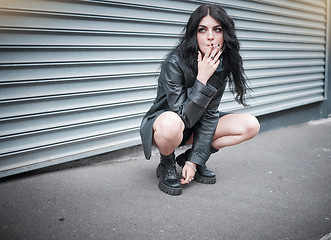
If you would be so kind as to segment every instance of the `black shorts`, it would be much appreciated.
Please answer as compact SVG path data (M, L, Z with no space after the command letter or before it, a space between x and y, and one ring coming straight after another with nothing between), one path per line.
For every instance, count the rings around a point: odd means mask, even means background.
M192 135L194 130L194 127L190 128L185 128L183 134L183 138L181 143L180 146L184 146L188 141ZM219 118L220 118L230 113L224 112L220 112L219 114Z

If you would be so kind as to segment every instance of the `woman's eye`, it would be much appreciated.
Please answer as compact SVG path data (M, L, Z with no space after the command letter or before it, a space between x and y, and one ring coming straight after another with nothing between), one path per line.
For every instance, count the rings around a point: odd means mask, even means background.
M198 32L205 32L205 29L204 28L200 28L199 27Z
M222 32L222 28L216 28L215 31L218 32Z

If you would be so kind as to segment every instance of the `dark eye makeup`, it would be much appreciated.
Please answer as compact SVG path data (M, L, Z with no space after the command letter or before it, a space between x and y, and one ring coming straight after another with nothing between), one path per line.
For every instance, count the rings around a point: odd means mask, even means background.
M217 27L219 26L216 27L213 29L214 31L219 33L223 31L222 27ZM206 27L199 27L198 30L198 32L202 32L200 33L205 32L207 31Z

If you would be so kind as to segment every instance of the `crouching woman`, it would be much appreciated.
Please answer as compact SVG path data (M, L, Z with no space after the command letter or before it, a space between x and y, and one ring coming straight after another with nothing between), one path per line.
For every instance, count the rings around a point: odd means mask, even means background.
M141 137L146 158L150 159L152 145L156 146L160 153L160 163L157 168L157 175L159 179L159 190L171 195L180 195L182 191L181 184L187 184L194 180L201 183L212 184L216 182L216 174L207 168L206 163L211 154L222 148L240 143L256 136L260 128L259 122L254 116L247 114L235 114L219 112L219 105L227 83L228 83L232 92L236 94L235 100L246 107L245 96L248 89L243 67L242 58L239 53L239 43L235 33L234 23L223 8L218 5L205 4L196 9L192 14L184 30L184 34L181 40L174 50L170 52L162 65L161 71L158 81L157 95L153 104L143 119L140 130ZM175 158L175 148L185 145L193 145L185 152ZM181 179L177 177L176 162L182 167Z

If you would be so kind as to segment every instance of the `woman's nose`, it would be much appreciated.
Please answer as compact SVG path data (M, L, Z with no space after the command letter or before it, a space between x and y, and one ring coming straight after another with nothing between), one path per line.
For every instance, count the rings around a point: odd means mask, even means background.
M213 40L214 38L214 36L213 31L208 31L208 40Z

